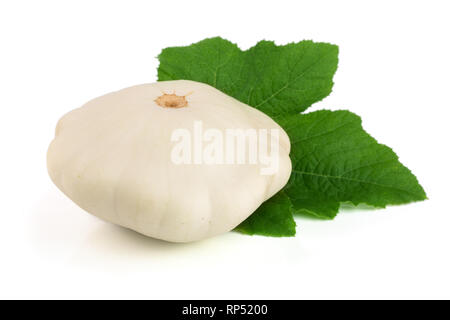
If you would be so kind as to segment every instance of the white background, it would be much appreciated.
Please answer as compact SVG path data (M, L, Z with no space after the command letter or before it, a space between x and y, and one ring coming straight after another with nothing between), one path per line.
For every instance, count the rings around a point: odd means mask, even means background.
M245 299L274 298L450 298L450 227L448 158L450 69L449 22L446 1L245 1L2 1L0 5L0 126L1 152L0 298L224 298ZM396 151L402 162L414 171L431 200L382 210L346 209L333 222L298 218L297 236L293 238L250 237L232 233L193 244L173 244L155 240L100 221L79 209L51 183L46 170L46 149L53 136L55 125L60 116L94 97L131 85L156 81L157 56L162 48L189 44L218 34L246 49L262 39L275 40L277 44L308 39L339 44L340 60L332 95L312 108L349 109L361 115L366 130Z

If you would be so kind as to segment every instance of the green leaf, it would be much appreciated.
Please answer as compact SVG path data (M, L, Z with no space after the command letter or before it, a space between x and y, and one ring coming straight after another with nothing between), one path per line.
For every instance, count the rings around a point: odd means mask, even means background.
M333 218L337 213L342 202L363 203L377 207L384 207L389 204L399 204L427 199L425 193L414 175L398 161L396 154L388 147L380 144L362 129L360 117L347 111L319 111L304 115L297 114L330 94L333 84L332 79L337 67L338 46L308 41L279 46L270 41L262 41L246 51L242 51L234 44L217 36L185 47L173 47L164 49L159 56L158 77L159 81L183 79L207 83L235 98L266 113L283 126L289 135L292 143L291 155L293 170L289 183L281 192L261 205L256 212L235 229L242 233L276 236L291 236L295 234L295 223L291 213L304 213L321 218Z
M307 213L322 218L333 218L337 213L341 202L348 201L356 205L362 203L377 207L384 207L389 204L402 204L426 199L426 194L411 171L400 163L396 154L388 147L379 143L362 129L360 117L348 111L334 111L322 110L306 114L287 117L280 122L289 135L292 145L291 158L293 165L291 178L284 190L289 197L296 212Z
M186 47L172 47L164 49L158 57L160 61L158 72L159 81L181 79L199 81L210 85L239 100L264 112L275 119L286 114L295 114L305 110L314 103L321 100L331 92L333 84L332 78L337 68L338 58L338 47L327 43L315 43L311 41L303 41L280 46L275 45L273 41L261 41L253 47L246 51L242 51L234 44L221 38L217 37L204 40Z
M292 212L292 205L288 197L282 192L280 192L265 202L248 218L238 226L235 230L246 234L253 235L257 234L261 235L281 237L284 236L294 236L296 232L296 226Z

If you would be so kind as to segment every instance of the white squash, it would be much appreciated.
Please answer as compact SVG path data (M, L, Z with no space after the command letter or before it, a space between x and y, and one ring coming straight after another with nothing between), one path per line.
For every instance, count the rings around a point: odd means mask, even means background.
M59 189L84 210L102 219L134 230L151 237L176 242L195 241L230 231L249 216L265 201L281 189L287 182L291 172L291 163L289 158L290 142L285 132L268 116L206 84L183 80L138 85L101 96L66 114L58 122L54 139L48 148L47 163L50 177ZM210 128L224 132L230 129L267 129L268 140L265 146L275 141L279 144L277 153L278 169L274 174L261 174L262 163L188 163L175 163L172 159L174 146L173 133L179 128L191 130L200 120L204 131ZM274 140L274 131L280 132L278 141Z

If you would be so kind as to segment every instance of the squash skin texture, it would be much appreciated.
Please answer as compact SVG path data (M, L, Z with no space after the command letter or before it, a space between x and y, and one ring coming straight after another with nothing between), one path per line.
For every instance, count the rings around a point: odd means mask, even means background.
M184 80L175 80L134 86L99 97L64 115L57 124L54 140L50 144L47 155L47 167L51 179L60 190L84 210L104 220L136 231L150 237L173 242L191 242L218 235L232 230L249 216L265 201L282 189L290 177L291 169L289 138L282 128L266 115L206 84ZM230 129L279 129L279 169L274 175L262 175L260 171L262 164L176 164L171 161L171 151L174 144L171 140L172 131L181 128L192 128L194 121L202 121L205 130L209 128ZM187 107L168 108L158 105L157 100L163 93L174 93L179 96L186 96Z

